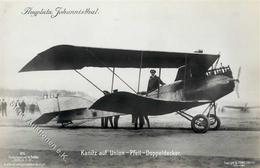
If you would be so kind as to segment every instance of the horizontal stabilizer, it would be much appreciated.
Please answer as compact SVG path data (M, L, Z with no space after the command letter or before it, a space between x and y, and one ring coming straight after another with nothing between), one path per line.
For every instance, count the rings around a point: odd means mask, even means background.
M50 113L46 113L42 115L37 119L32 123L34 124L46 124L47 123L59 114L59 112L54 112Z

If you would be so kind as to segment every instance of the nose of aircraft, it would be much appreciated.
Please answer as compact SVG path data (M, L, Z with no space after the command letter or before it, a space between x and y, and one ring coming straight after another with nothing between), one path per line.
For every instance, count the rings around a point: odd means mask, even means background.
M216 84L219 84L225 86L225 85L229 85L232 84L230 85L234 84L235 81L237 81L237 79L235 79L228 77L223 77L223 78L217 81Z
M229 76L226 80L226 82L225 86L228 90L229 88L232 93L233 89L234 91L235 85L236 80L238 83L238 80L237 79L229 78Z
M218 80L215 84L214 91L215 89L215 95L216 99L220 98L232 92L233 90L234 92L235 84L235 80L232 78L225 76L226 77L222 77L222 79Z
M229 83L229 85L232 85L234 91L234 88L237 95L237 98L241 97L239 95L239 91L238 86L240 85L238 85L240 82L238 78L236 79L234 79L230 78Z

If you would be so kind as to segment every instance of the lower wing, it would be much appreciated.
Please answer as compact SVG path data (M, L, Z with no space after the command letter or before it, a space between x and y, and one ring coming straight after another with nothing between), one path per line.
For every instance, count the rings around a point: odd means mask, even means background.
M144 115L161 115L165 114L182 110L190 109L190 108L205 104L210 102L205 101L201 102L197 101L185 101L181 102L173 101L167 101L149 98L134 94L127 92L119 92L107 95L106 95L102 97L93 104L90 108L90 109L94 109L106 111L110 111L127 114L137 114L141 113Z

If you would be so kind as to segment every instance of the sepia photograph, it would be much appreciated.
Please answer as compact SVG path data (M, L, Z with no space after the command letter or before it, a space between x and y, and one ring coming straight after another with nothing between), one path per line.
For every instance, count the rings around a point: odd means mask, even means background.
M136 1L124 0L72 1L68 0L50 1L0 0L0 7L0 164L2 168L58 168L62 167L71 168L77 167L88 168L139 168L162 167L195 168L212 167L216 168L229 167L243 167L256 168L260 166L260 0L242 0L238 1L228 0L177 0L167 1L157 0L153 1L143 0Z

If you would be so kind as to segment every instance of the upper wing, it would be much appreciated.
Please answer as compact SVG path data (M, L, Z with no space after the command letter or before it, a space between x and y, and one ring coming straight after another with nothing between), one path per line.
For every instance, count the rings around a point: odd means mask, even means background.
M207 102L198 102L194 101L186 102L182 102L166 101L149 98L141 96L126 92L119 92L107 95L106 95L102 97L93 104L90 108L91 109L95 109L99 110L110 111L128 114L136 114L141 113L145 115L160 115L169 113L181 110L187 109L204 104L209 103Z
M29 71L54 70L59 70L80 69L86 66L95 67L109 67L132 68L139 68L141 63L141 57L142 59L142 68L177 68L186 64L188 64L195 68L199 71L205 72L215 61L220 55L214 55L198 53L184 53L172 52L150 51L133 50L115 49L99 48L85 47L81 47L66 45L58 45L60 46L55 46L40 53L21 69L20 72Z

